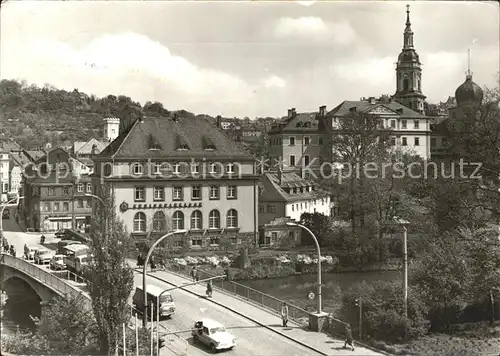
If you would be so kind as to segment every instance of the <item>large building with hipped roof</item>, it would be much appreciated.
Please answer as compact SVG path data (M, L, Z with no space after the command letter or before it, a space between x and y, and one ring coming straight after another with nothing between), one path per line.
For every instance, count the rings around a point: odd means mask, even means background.
M258 204L258 174L254 159L236 142L232 140L220 129L203 117L184 117L174 113L169 117L145 117L129 123L122 121L119 135L98 155L94 157L94 175L93 182L95 194L101 194L100 186L107 187L113 200L118 218L123 221L127 230L139 244L149 238L158 238L171 230L187 230L182 234L174 236L166 242L173 249L216 249L228 244L243 246L256 244L258 236L257 208Z

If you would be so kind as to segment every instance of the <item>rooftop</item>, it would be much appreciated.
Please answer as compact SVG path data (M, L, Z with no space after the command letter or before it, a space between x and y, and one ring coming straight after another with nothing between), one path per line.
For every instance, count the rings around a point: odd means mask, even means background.
M304 132L317 132L319 129L319 121L317 120L318 112L297 113L293 112L288 116L283 117L273 126L269 132L271 134L275 133L303 131Z
M370 113L384 110L403 117L414 118L425 118L425 116L395 101L365 100L358 101L345 101L329 112L328 112L327 116L341 117L348 115L354 107L357 112L369 114Z
M96 146L97 153L101 152L106 148L107 144L97 140L98 139L92 138L88 141L84 142L74 142L73 149L74 154L88 155L92 154L92 148L93 148L95 144Z
M301 178L296 172L282 172L280 177L280 172L267 172L262 176L262 180L264 192L261 196L260 200L265 201L295 201L315 199L317 198L317 193L311 189L316 186L315 182ZM296 193L292 192L296 189Z

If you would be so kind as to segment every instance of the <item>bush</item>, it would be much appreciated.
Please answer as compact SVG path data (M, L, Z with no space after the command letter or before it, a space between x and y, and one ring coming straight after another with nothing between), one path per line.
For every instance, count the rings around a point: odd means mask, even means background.
M403 308L403 289L400 283L396 281L392 282L378 281L369 285L364 282L353 285L350 289L343 293L342 300L342 305L340 311L340 318L353 326L353 335L359 333L359 307L355 305L355 300L362 296L362 310L364 323L363 328L363 335L392 342L396 341L406 334L407 337L412 338L424 334L426 331L425 321L426 309L415 290L409 288L408 293L408 320L402 316Z

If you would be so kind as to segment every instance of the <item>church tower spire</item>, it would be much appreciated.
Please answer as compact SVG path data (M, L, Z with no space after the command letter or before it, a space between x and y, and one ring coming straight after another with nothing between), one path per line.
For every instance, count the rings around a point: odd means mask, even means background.
M424 101L426 96L422 94L421 86L422 74L421 62L417 53L414 48L414 34L411 28L410 13L410 5L406 5L406 22L403 34L403 47L401 52L398 57L396 72L396 92L394 95L394 99L401 104L406 106L411 109L420 113L424 114Z

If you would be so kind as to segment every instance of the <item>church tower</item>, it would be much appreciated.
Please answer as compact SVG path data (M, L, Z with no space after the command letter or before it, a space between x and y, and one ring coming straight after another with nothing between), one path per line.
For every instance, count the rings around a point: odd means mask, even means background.
M421 86L422 74L421 63L418 55L414 48L413 37L414 34L411 28L409 5L407 5L407 11L406 26L404 32L404 43L403 48L398 58L396 70L396 76L397 80L396 87L396 92L394 95L394 99L401 104L418 112L424 114L424 101L426 97L422 93Z

